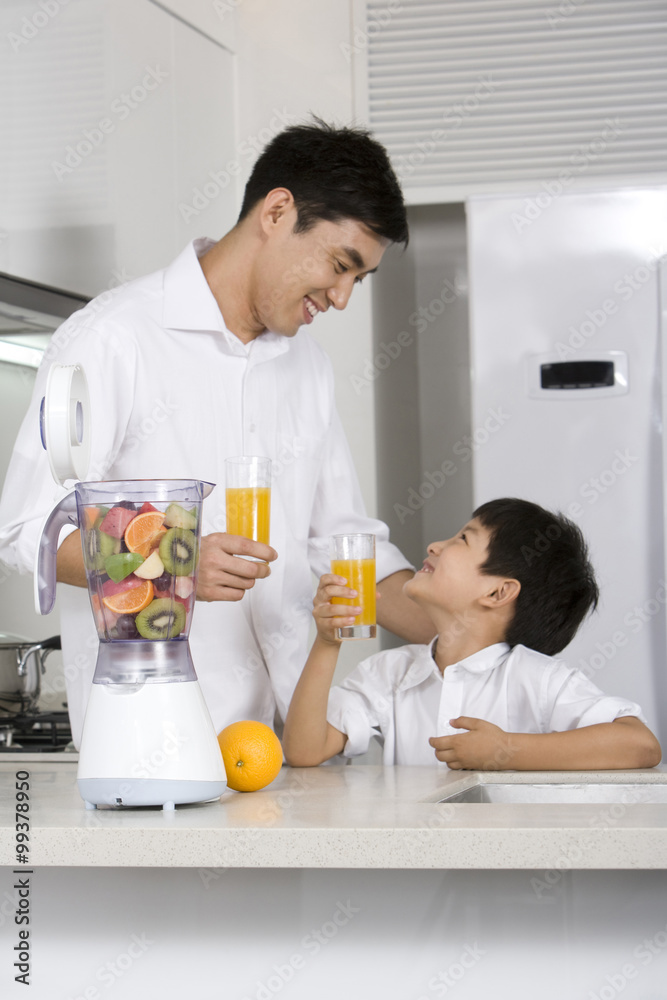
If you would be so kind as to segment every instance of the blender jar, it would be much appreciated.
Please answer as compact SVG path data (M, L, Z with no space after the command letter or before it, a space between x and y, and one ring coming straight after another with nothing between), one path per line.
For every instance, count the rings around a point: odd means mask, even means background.
M187 640L195 601L203 500L213 488L211 484L193 480L137 480L78 484L75 490L83 553L91 605L100 642L163 642Z

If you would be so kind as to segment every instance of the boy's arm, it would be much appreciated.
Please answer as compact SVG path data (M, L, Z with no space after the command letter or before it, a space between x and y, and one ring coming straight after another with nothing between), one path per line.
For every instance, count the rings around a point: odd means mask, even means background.
M436 759L446 762L451 769L500 770L611 770L655 767L661 760L661 748L654 734L635 716L619 717L611 723L603 723L566 731L542 734L508 733L486 721L469 717L460 717L450 721L454 727L467 729L468 733L431 738L429 742L434 747Z
M292 766L315 766L343 751L347 736L328 723L326 716L329 692L338 656L337 646L323 642L318 634L315 640L309 656L292 698L285 723L283 735L283 748L287 762Z
M341 607L330 604L331 596L354 597L357 592L347 588L343 578L328 574L322 577L314 602L313 614L318 632L291 701L285 723L282 742L286 760L292 766L315 766L342 752L348 736L328 723L326 718L329 693L336 665L341 640L336 638L334 629L355 623L355 618L361 611L360 607L344 607L346 617L340 617Z

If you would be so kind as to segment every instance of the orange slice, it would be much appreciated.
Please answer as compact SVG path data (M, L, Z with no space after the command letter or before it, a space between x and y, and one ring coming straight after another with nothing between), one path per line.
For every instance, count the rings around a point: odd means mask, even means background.
M99 508L91 506L84 508L84 517L86 530L91 530L94 526L100 512Z
M153 586L152 581L148 580L139 586L108 597L103 598L103 604L114 613L119 614L131 614L138 613L150 604L153 598Z
M165 534L167 529L163 527L165 516L162 512L149 512L137 515L129 524L124 535L124 539L129 551L138 553L147 557L152 549L158 546L160 538Z
M150 554L159 548L160 540L167 531L167 527L160 527L158 531L145 542L139 545L134 551L143 556L146 560Z

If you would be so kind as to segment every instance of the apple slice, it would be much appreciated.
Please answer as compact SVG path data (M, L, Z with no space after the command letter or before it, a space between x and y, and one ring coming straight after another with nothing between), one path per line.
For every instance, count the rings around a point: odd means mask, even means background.
M156 549L134 572L134 575L143 579L152 580L156 579L164 573L164 565Z
M194 589L194 581L192 577L176 577L174 587L175 595L180 598L188 598L192 593Z

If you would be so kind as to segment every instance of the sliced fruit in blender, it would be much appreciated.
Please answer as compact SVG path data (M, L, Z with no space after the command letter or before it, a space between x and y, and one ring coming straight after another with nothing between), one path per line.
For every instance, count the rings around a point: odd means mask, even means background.
M161 576L153 580L155 591L156 589L167 593L162 596L170 596L170 590L174 579L172 575L164 571Z
M84 564L89 571L99 571L105 569L105 562L108 557L120 551L120 540L107 535L98 528L92 528L84 531L83 536Z
M115 637L119 639L137 639L139 634L135 622L135 618L129 614L122 614L117 619L114 626L115 633Z
M134 572L136 576L145 579L155 580L160 577L164 572L164 565L157 550L150 554L142 565L137 568Z
M133 589L143 584L143 580L139 579L135 574L131 574L123 580L117 583L109 579L102 584L102 597L110 597L116 594L122 593L128 590Z
M170 639L176 637L183 630L186 620L186 610L179 602L173 602L168 599L156 599L137 615L135 622L139 634L145 638L153 640L160 639Z
M149 555L152 549L157 547L161 538L165 534L167 529L163 525L165 515L160 512L145 512L134 517L125 530L124 537L125 544L130 552L137 552L145 557Z
M116 622L116 615L112 613L107 609L102 607L100 599L97 594L91 594L90 598L96 625L98 631L105 635L108 628Z
M180 598L188 598L193 593L194 587L194 578L187 576L177 577L174 589L176 596Z
M141 514L148 512L156 512L157 508L154 505L147 501L145 501L142 505L138 513Z
M128 525L136 517L136 511L134 508L130 509L119 504L110 509L100 525L100 529L107 534L118 539L122 538Z
M100 508L88 506L84 508L84 527L88 530L93 528L100 514Z
M117 583L121 581L134 572L144 561L144 557L137 553L127 552L122 552L112 555L107 558L104 563L104 568L111 580Z
M193 508L190 512L177 503L171 503L167 508L165 515L165 524L170 527L174 527L185 528L195 530L197 525L196 508Z
M176 527L169 529L160 541L159 554L167 572L176 576L189 576L194 573L196 562L196 539L194 533L186 528Z
M136 614L148 607L153 599L153 584L148 580L141 583L138 587L110 596L103 598L103 604L113 612L119 614Z

